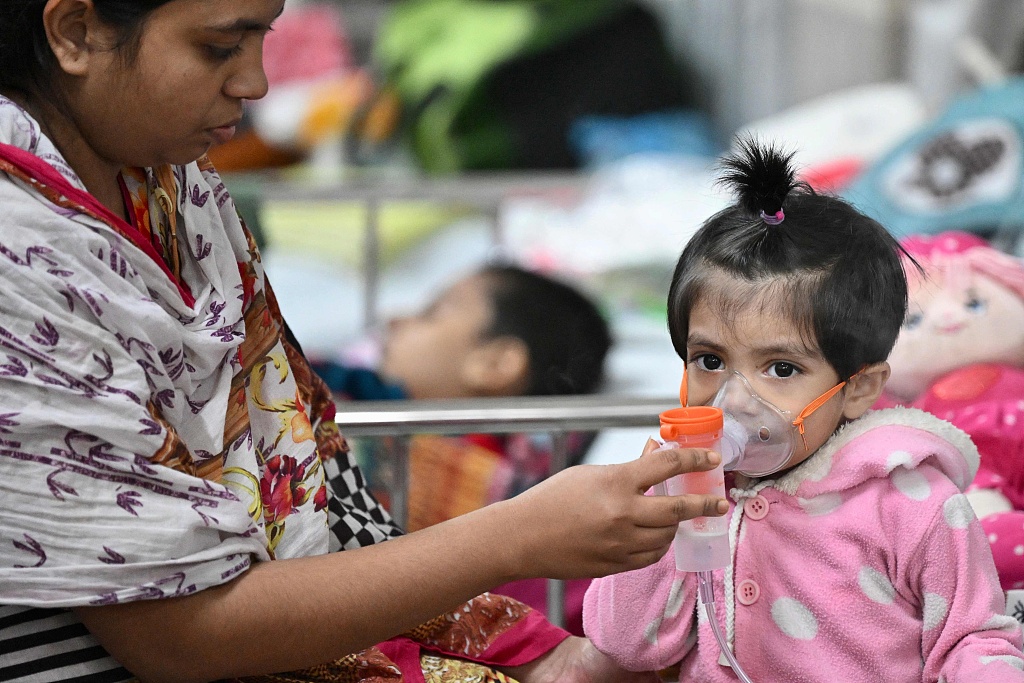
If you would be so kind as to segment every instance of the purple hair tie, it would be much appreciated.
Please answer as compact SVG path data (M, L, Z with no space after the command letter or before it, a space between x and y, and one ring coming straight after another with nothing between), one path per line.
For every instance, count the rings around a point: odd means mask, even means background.
M762 210L760 213L760 218L767 224L773 226L781 224L785 218L784 212L781 208L773 215L767 214Z

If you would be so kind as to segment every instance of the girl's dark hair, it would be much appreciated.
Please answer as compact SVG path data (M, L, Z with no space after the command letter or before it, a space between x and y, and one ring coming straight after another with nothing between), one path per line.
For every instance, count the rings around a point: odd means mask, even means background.
M0 93L12 90L56 100L60 97L55 81L57 64L43 26L43 10L47 0L1 0L0 5ZM139 40L146 16L156 8L173 0L92 0L101 20L118 30L118 43L112 48L120 50L126 62L130 63L137 54Z
M737 202L707 220L685 247L676 265L668 297L668 323L673 345L685 361L690 314L696 302L709 297L735 310L751 300L749 294L717 292L715 278L724 274L772 295L772 312L789 317L816 345L841 378L846 380L866 365L886 360L894 344L907 311L907 284L900 258L903 249L883 226L838 197L815 193L808 185L795 181L792 156L773 145L746 138L738 140L737 152L724 159L721 182L734 190ZM779 209L785 214L780 225L770 225L764 218L771 220Z
M493 311L492 323L486 333L489 338L508 336L520 339L528 348L530 367L528 395L558 395L591 393L599 388L603 378L604 362L612 342L608 325L595 305L577 289L563 282L511 265L488 265L480 271L489 287Z

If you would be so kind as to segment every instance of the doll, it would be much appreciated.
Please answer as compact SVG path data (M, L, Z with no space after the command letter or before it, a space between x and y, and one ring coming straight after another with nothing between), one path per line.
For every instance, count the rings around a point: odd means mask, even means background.
M881 406L901 404L922 409L952 423L969 434L981 453L981 466L967 494L988 536L1004 590L1024 589L1024 263L993 248L979 236L962 232L945 232L932 237L912 236L901 243L922 268L907 267L910 303L908 315L889 360L892 371Z

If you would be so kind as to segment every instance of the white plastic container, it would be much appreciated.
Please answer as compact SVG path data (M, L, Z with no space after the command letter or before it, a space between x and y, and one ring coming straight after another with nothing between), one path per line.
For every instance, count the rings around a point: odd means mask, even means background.
M731 560L727 517L700 517L681 522L676 534L674 547L677 570L689 572L707 571L727 567ZM723 426L723 414L720 408L706 406L671 409L662 413L660 434L665 443L659 449L678 448L705 448L719 452ZM721 463L715 469L704 472L695 472L671 477L660 490L667 495L700 494L725 497L724 469Z

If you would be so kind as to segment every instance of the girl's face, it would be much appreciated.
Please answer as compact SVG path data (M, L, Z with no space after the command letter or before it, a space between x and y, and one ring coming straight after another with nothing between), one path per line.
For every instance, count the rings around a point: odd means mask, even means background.
M889 360L894 370L886 389L902 400L913 400L923 393L936 379L955 369L978 363L1002 363L1024 367L1024 302L1013 292L994 280L979 274L973 274L957 285L938 282L932 279L911 281L909 312Z
M725 318L708 304L709 297L697 302L690 313L686 360L689 405L709 405L725 380L735 372L742 374L759 396L795 419L806 406L841 381L836 372L814 345L810 344L793 323L785 317L768 313L771 307L755 299ZM797 438L797 451L783 469L793 467L806 459L828 440L843 419L858 416L845 414L845 391L841 391L805 419L804 440Z
M259 99L266 94L267 82L262 65L263 38L284 7L284 0L174 0L155 9L144 21L137 57L126 64L124 52L108 48L116 42L116 35L106 27L92 20L96 49L85 50L81 68L71 65L67 99L82 140L98 158L115 167L190 163L206 153L213 143L229 140L242 115L244 99Z

